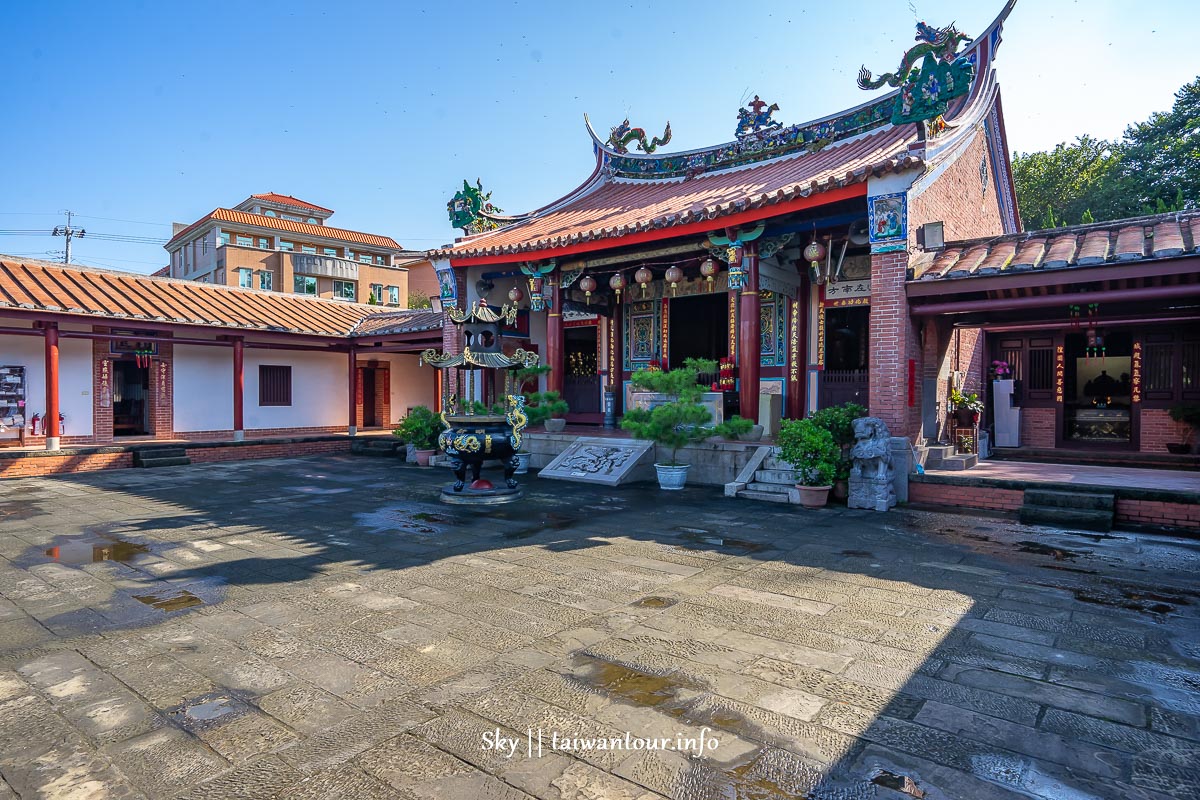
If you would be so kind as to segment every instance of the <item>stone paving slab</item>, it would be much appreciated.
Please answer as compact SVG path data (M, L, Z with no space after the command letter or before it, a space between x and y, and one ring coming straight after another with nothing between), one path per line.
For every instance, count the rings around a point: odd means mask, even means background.
M1200 794L1200 585L1195 542L1126 534L1099 536L971 517L902 511L766 509L698 488L670 494L642 485L603 487L527 479L525 503L500 509L449 508L435 500L446 473L371 459L338 456L8 481L0 508L0 797L649 799L773 798L1045 798L1191 798ZM1028 541L1052 542L1064 559L1027 551ZM703 737L720 745L694 758Z

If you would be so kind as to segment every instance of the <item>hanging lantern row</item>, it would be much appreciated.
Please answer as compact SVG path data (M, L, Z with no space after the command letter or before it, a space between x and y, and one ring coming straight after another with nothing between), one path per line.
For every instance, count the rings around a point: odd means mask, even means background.
M675 296L677 286L683 280L684 276L683 270L676 266L672 266L665 271L665 280L670 283L672 296Z
M643 300L646 296L646 289L653 279L653 273L648 267L641 267L635 272L634 279L637 284L641 287Z
M809 264L811 271L813 282L819 285L824 284L827 276L822 272L820 262L826 258L827 251L824 245L817 241L814 234L813 239L806 247L803 252L803 257Z
M524 298L524 293L520 287L514 286L508 293L509 300L514 303L520 303Z
M709 289L711 290L715 275L720 271L714 259L710 256L701 263L700 270L701 274L709 285Z

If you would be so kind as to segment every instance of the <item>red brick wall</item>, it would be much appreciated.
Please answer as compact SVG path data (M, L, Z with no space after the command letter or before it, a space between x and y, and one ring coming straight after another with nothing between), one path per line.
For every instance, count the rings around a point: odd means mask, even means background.
M351 441L348 437L340 440L315 442L259 444L240 446L200 448L187 448L187 454L193 463L206 463L273 458L293 457L337 453L349 453Z
M106 340L93 340L93 441L100 443L112 442L113 432L112 390L113 384L112 358L110 352L110 342ZM108 328L94 327L94 332L107 332Z
M1140 412L1140 452L1167 453L1166 444L1186 441L1189 432L1186 425L1172 420L1166 409L1150 409L1142 408Z
M941 506L947 506L1004 511L1017 511L1023 504L1024 491L1015 489L909 482L909 502Z
M979 168L982 159L988 158L986 139L981 125L975 136L953 163L946 167L924 191L910 199L908 211L910 242L915 245L916 230L927 221L944 221L944 239L949 242L1004 233L1003 222L999 207L996 185L989 157L986 192L982 187Z
M914 436L919 430L921 397L920 375L922 370L920 346L915 323L910 317L904 287L908 261L908 252L875 253L871 257L871 301L869 338L872 352L869 380L868 407L871 415L883 419L893 436ZM911 358L917 366L913 405L909 407L908 386L908 363Z
M1020 443L1021 447L1044 448L1055 448L1056 408L1021 408L1020 427Z
M1118 522L1138 525L1194 529L1200 530L1200 504L1187 504L1183 503L1117 498L1115 517Z
M70 455L5 459L0 460L0 479L44 476L69 473L128 468L132 467L132 452L102 453L83 455Z
M155 439L171 439L173 434L173 345L159 342L158 353L152 360L149 371L150 386L148 394L150 398L149 419L149 428Z
M245 436L250 439L267 436L295 436L316 435L332 433L345 433L346 427L338 426L291 428L252 429L245 429ZM181 432L174 435L175 440L192 441L216 441L231 440L233 435L232 429L224 430Z

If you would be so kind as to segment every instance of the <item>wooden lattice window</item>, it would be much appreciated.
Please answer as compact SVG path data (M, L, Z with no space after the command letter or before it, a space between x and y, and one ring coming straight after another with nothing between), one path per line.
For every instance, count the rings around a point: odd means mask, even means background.
M259 365L259 406L292 406L292 366L278 365Z

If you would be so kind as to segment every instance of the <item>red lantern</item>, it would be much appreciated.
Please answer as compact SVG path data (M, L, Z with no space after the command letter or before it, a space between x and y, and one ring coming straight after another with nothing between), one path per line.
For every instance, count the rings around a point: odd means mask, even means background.
M524 293L521 288L515 286L508 292L508 298L514 303L519 303L524 297Z
M615 291L617 300L619 303L621 291L625 286L625 280L622 273L618 272L611 277L609 283L610 287Z
M653 279L653 273L646 267L640 267L635 273L635 282L641 286L643 299L646 293L646 288Z
M716 262L712 257L709 257L700 264L700 271L709 285L711 291L714 280L714 276L719 272Z
M672 266L666 270L665 276L665 280L671 284L672 296L675 296L677 286L683 279L684 275L682 270L677 266Z
M584 290L588 305L590 305L590 298L593 292L597 287L597 281L589 275L585 275L580 279L579 284L580 288Z

